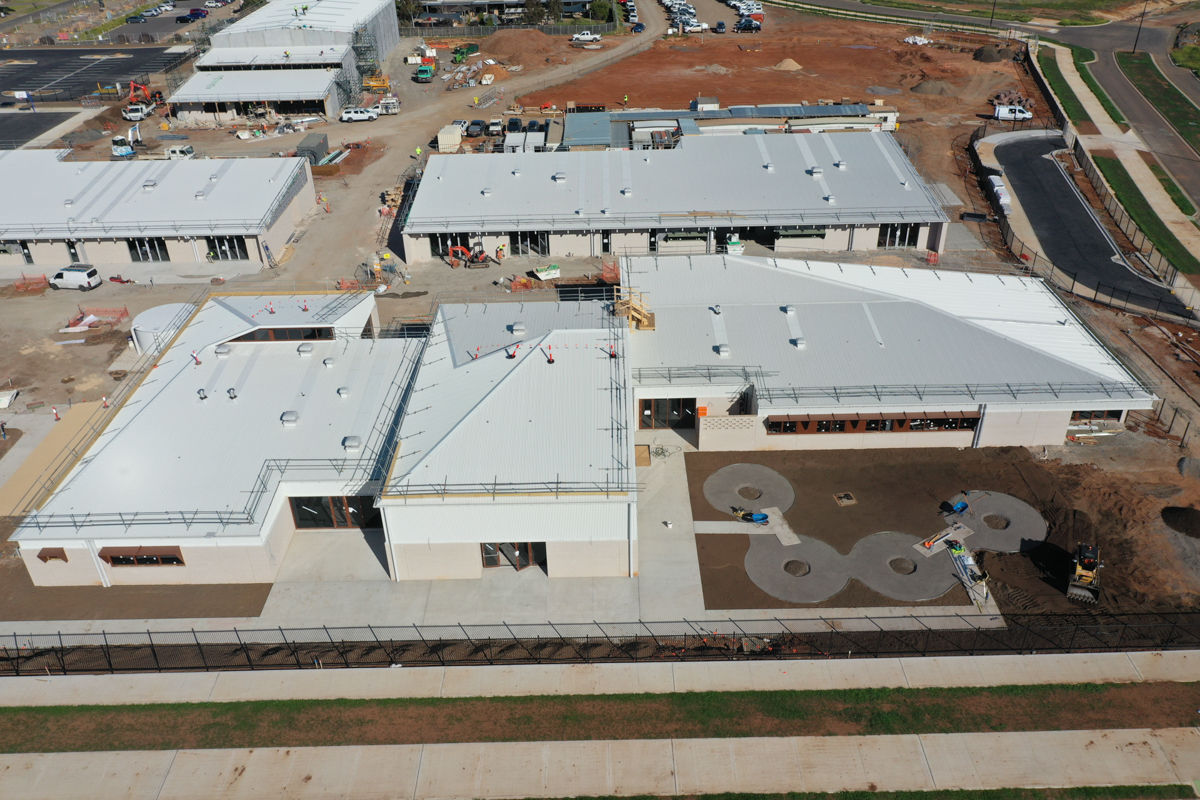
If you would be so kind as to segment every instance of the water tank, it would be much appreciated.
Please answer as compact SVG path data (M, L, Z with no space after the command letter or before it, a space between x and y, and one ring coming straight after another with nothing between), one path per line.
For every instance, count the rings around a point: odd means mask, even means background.
M135 350L140 355L159 353L169 342L194 309L193 304L175 303L153 307L141 313L134 318L131 331Z

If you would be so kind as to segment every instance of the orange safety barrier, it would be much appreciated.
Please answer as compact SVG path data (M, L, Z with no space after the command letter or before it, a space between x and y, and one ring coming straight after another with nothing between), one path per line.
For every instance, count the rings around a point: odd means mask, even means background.
M520 292L532 291L534 282L532 278L526 277L520 277L514 276L512 282L511 291L515 293Z
M48 280L45 275L27 275L22 273L21 278L14 283L15 291L22 292L43 291L49 288Z

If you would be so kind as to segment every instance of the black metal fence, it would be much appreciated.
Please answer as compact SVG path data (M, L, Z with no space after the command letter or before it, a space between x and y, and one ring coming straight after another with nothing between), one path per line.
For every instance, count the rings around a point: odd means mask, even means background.
M585 31L602 34L610 33L617 29L617 24L613 22L604 23L586 20L582 20L573 24L553 25L514 25L492 26L429 26L399 27L401 38L419 37L424 38L483 38L503 30L537 30L551 36L571 35Z
M0 675L293 669L365 667L732 660L871 658L1192 649L1200 647L1200 613L1186 612L1110 616L1084 612L1079 614L1011 617L862 617L740 621L597 623L584 624L423 626L82 634L8 635L0 649Z

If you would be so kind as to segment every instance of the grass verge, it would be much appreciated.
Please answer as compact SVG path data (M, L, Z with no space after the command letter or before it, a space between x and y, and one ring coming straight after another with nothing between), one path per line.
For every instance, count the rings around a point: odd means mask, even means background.
M1167 120L1193 149L1200 153L1200 109L1191 103L1189 99L1164 77L1152 60L1149 53L1138 53L1120 52L1115 55L1119 65L1126 75L1146 98Z
M1164 169L1156 164L1149 164L1150 168L1180 211L1186 216L1192 216L1196 213L1196 209L1189 199Z
M1109 21L1104 18L1099 17L1089 14L1083 13L1068 18L1060 19L1057 24L1064 27L1079 26L1090 26L1099 25Z
M1095 52L1090 49L1073 45L1047 38L1045 40L1070 49L1075 66L1082 79L1103 107L1112 121L1120 126L1128 123L1119 110L1093 76L1088 65L1096 60Z
M1187 798L1196 797L1192 787L1185 785L1152 785L1148 786L1122 786L1049 789L947 790L921 791L848 791L831 793L797 792L782 794L761 794L729 793L692 796L683 800L1149 800ZM572 800L618 800L614 797L579 797ZM621 800L658 800L651 796L622 797Z
M1185 248L1157 215L1133 180L1118 159L1102 156L1093 156L1094 161L1112 188L1122 206L1142 231L1169 261L1182 272L1190 274L1200 273L1200 262Z
M860 0L862 4L928 12L942 13L950 15L965 16L987 19L993 17L990 9L976 9L948 8L941 6L927 3L911 2L907 0ZM1033 16L1024 12L1004 11L997 10L994 15L994 19L998 20L1020 22L1032 22Z
M1200 683L1148 683L1144 684L1015 686L974 689L880 689L839 691L691 693L653 695L297 701L64 707L0 709L0 753L363 745L465 742L902 734L1191 726L1200 703Z
M1048 49L1041 49L1037 55L1038 62L1046 79L1062 107L1063 111L1076 127L1085 122L1093 122L1077 96L1067 83L1056 60L1055 51Z
M1178 66L1196 72L1200 77L1200 45L1188 45L1172 51L1171 56L1173 62Z

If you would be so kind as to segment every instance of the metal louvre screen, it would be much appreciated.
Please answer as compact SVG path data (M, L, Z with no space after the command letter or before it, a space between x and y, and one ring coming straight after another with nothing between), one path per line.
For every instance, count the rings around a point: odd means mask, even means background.
M263 231L270 230L291 202L308 183L308 172L303 165L300 165L284 193L280 196L267 215L264 221Z
M0 637L0 675L345 668L360 667L680 661L864 658L1186 649L1200 648L1200 613L1133 614L1098 618L1092 615L883 617L595 623L408 626L118 633L9 635Z

